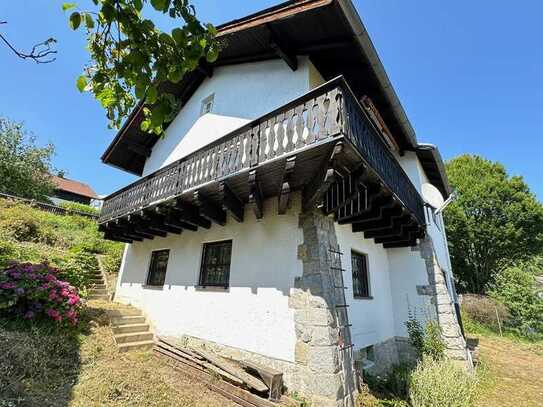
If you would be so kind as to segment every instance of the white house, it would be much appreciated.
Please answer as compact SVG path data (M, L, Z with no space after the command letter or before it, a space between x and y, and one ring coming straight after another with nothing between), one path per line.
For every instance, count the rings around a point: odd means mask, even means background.
M287 389L307 395L318 405L350 405L356 390L353 381L353 364L380 373L409 355L406 326L410 313L423 321L433 318L440 323L449 355L462 361L469 358L460 326L443 220L422 197L422 188L446 199L450 193L440 154L434 145L419 144L351 0L309 0L288 2L217 27L223 50L213 65L204 64L172 87L182 100L182 108L161 139L141 133L142 105L138 106L102 157L104 162L143 177L105 199L99 224L106 238L127 243L114 300L141 308L150 320L156 334L211 345L219 352L264 363L284 371Z

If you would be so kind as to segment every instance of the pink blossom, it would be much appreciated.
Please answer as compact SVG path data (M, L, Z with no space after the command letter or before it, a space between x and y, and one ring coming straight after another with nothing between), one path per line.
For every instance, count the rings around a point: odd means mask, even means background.
M56 279L55 275L49 274L45 276L45 280L51 282L51 281L55 281Z
M34 312L29 310L29 311L26 312L24 316L25 319L30 319L34 318L35 314Z
M56 321L61 321L62 319L62 317L58 311L54 309L50 308L47 310L47 315L49 316Z
M0 283L0 288L5 289L12 289L16 287L15 283L11 282L5 282L1 284Z
M80 299L79 295L73 294L71 296L70 294L68 301L66 302L70 305L74 305L78 303Z
M64 289L62 289L60 293L61 296L64 297L68 297L70 293L69 292L68 290Z
M49 300L54 300L57 298L57 294L56 291L51 291L49 294Z

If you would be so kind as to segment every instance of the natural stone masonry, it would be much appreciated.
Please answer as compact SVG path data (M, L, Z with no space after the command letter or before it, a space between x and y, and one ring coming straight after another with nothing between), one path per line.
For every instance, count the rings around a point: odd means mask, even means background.
M303 265L303 275L295 279L295 288L291 290L289 305L294 311L295 326L297 340L295 348L295 370L293 388L310 398L313 406L354 406L357 392L353 365L352 348L342 349L342 343L350 344L350 333L348 328L341 329L347 322L347 309L336 307L345 303L344 291L334 287L342 285L341 271L332 269L340 266L338 255L330 250L338 248L333 220L316 211L300 214L299 225L303 232L304 243L298 247L298 256Z
M421 257L425 260L429 284L428 286L418 286L417 290L420 295L431 295L431 301L435 306L438 321L446 348L446 354L452 359L462 361L466 363L468 367L471 367L471 361L464 337L461 331L453 301L448 291L444 273L440 266L436 257L431 237L427 237L420 242L418 247Z

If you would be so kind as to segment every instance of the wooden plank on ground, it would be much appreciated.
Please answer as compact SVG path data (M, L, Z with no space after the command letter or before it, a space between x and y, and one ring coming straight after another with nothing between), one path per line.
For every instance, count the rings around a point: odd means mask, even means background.
M250 387L259 392L267 392L269 389L267 385L260 379L248 373L244 370L235 362L221 357L217 355L214 355L209 352L198 349L192 349L192 351L199 354L213 364L223 370L240 379Z
M195 368L181 361L175 361L170 358L155 352L156 357L163 359L175 369L191 377L196 380L202 381L208 388L219 393L242 406L249 407L277 407L277 405L266 400L236 386L221 380L218 380L210 374Z
M191 351L190 349L176 345L171 342L166 340L163 338L159 337L158 339L159 343L162 343L177 351L186 355L194 359L202 360L206 359L196 353Z
M194 368L204 371L206 369L213 372L221 377L225 380L241 387L244 383L242 380L231 374L210 363L206 362L196 363L184 357L178 355L162 347L156 347L155 351L171 358L177 362L181 362L186 364Z
M283 373L275 369L257 364L250 361L240 361L239 364L250 371L254 371L262 380L266 384L269 389L269 399L275 401L280 399L282 394L283 380Z

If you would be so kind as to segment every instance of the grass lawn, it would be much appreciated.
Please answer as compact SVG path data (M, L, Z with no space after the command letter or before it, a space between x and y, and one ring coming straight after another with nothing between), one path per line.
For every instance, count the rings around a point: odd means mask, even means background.
M0 406L140 406L235 406L232 402L216 393L210 391L203 385L168 367L149 352L117 353L105 310L116 305L105 302L91 301L84 310L78 330L52 328L51 324L23 323L0 319Z
M543 406L543 341L531 342L517 337L511 334L506 334L502 337L491 331L476 325L476 333L469 334L470 337L478 337L480 341L480 352L482 363L482 374L481 387L476 405L480 406L513 407Z

